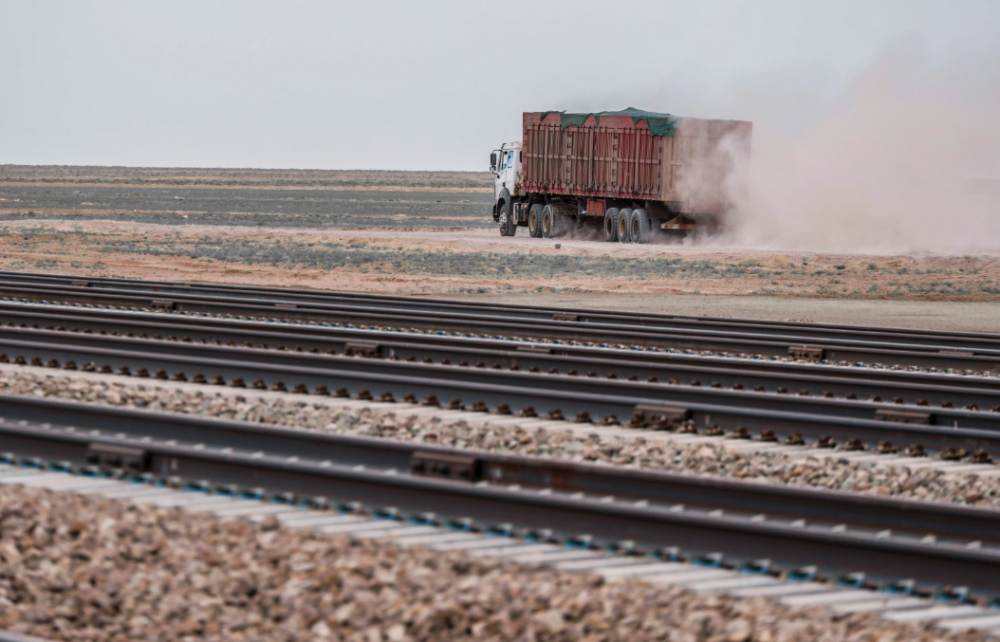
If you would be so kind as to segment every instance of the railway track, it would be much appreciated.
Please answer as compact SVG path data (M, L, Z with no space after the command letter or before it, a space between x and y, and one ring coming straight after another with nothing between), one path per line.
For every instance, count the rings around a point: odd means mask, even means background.
M823 375L785 379L825 388L828 396L791 393L780 385L769 392L749 389L744 383L695 385L674 379L625 375L636 367L629 361L577 359L582 369L552 374L530 364L532 359L559 358L539 352L483 352L475 362L442 358L455 352L422 344L417 350L437 356L430 364L402 358L407 344L344 343L339 354L296 351L190 342L158 339L3 326L0 330L0 362L202 383L352 397L363 400L402 401L507 415L537 416L607 424L624 423L640 429L700 431L773 441L781 439L794 443L818 442L830 448L840 443L854 449L937 451L954 460L969 456L983 463L1000 454L1000 400L988 380L972 379L983 388L963 387L958 377L950 385L906 384ZM875 394L861 399L854 392L838 398L828 391L839 388L860 391L901 391L922 397L908 406L901 397L886 399ZM735 382L748 374L718 368L697 371ZM923 398L948 399L931 409ZM600 378L590 367L615 368ZM965 408L956 408L952 400L967 401ZM265 332L255 338L276 341ZM62 327L75 321L64 318Z
M946 459L985 463L1000 455L1000 338L988 335L553 310L526 306L491 306L349 294L0 274L0 357L0 363L219 386L259 389L490 413L500 420L513 415L633 428L919 455L934 451ZM540 546L561 560L565 549L583 550L612 574L636 569L729 569L723 583L746 577L821 579L903 595L895 605L924 606L928 595L959 602L1000 600L1000 511L972 507L446 448L0 394L0 484L22 479L53 488L132 486L108 493L158 497L169 488L189 491L176 505L218 506L242 497L263 499L293 522L303 519L368 532L390 527L416 541L461 542L492 549L498 536L528 552Z
M1000 338L988 333L938 331L874 327L866 328L844 325L666 315L586 309L575 309L488 303L474 303L414 297L357 293L199 283L178 283L98 277L85 277L0 271L0 279L7 283L63 285L103 289L110 288L127 291L163 294L188 294L197 293L238 298L252 298L269 302L320 303L354 302L394 309L401 307L420 312L482 312L535 320L548 320L555 314L574 316L582 323L626 323L632 326L683 327L753 328L783 333L790 330L803 333L815 333L825 337L838 335L865 339L918 340L939 347L946 342L959 349L968 350L975 346L985 349L1000 350Z
M928 596L913 593L913 582L894 583L874 591L860 575L851 575L836 583L816 581L814 568L803 569L803 573L776 577L765 559L739 568L729 568L718 554L691 561L682 560L674 548L653 556L640 554L633 546L597 550L591 541L558 541L542 531L525 538L506 525L479 531L467 520L459 520L458 528L434 524L426 514L404 521L397 509L368 511L353 504L336 511L321 507L269 501L256 495L238 496L203 486L193 489L174 488L145 480L141 483L114 477L80 476L34 468L0 464L0 486L17 486L90 495L138 505L171 508L223 518L276 523L290 530L303 530L364 540L387 541L397 546L426 547L439 553L460 551L471 558L484 557L517 563L548 566L562 571L596 574L611 582L625 578L641 578L652 585L665 584L699 593L723 591L737 598L768 598L792 607L826 607L834 618L866 612L892 622L930 624L943 631L980 630L993 638L1000 637L1000 615L986 604L971 604L969 595L964 589L950 589Z
M146 313L141 317L126 311L0 303L0 321L9 328L35 329L142 338L330 354L356 353L375 358L472 365L486 367L618 378L637 378L715 387L741 387L756 390L829 397L883 398L894 403L956 407L971 405L990 410L999 403L1000 379L968 377L917 371L829 366L818 369L815 365L785 360L740 359L647 350L599 348L543 343L529 343L382 330L298 325L277 327L256 322L210 317Z
M5 464L89 476L112 476L226 495L268 498L274 502L373 515L406 523L456 530L482 532L661 560L683 559L698 564L738 568L768 575L788 574L810 578L848 579L860 586L905 587L909 593L953 595L948 587L965 586L973 599L989 600L1000 594L1000 512L961 506L740 482L415 445L409 443L311 433L268 426L18 397L0 397L5 416L0 424Z
M991 335L974 333L948 333L804 324L737 321L508 306L483 305L338 293L317 294L298 291L157 283L109 279L87 279L6 273L0 285L0 296L10 299L66 302L240 316L278 318L420 329L471 332L496 336L523 336L549 340L664 347L775 356L794 356L815 361L872 363L996 372L1000 365L1000 340Z

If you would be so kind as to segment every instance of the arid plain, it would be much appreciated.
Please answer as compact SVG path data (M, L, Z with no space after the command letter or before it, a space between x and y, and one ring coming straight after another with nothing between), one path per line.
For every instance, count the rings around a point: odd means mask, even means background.
M725 247L711 243L627 245L602 243L583 234L561 239L532 239L522 230L513 238L500 237L491 220L491 177L488 173L276 170L207 170L0 166L0 269L104 276L277 285L522 303L540 302L571 307L604 307L681 314L990 331L1000 331L1000 256L831 254Z

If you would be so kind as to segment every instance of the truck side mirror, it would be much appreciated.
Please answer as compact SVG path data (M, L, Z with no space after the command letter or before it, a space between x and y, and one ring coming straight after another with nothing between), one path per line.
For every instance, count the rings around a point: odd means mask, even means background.
M497 156L496 152L492 152L490 158L490 163L491 171L495 172L496 171L497 161Z

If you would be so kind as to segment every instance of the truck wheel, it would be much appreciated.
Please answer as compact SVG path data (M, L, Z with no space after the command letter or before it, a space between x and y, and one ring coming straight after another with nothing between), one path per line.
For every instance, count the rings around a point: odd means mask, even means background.
M542 238L542 216L543 206L540 204L535 204L530 207L528 218L528 227L529 235L533 238Z
M633 243L648 243L650 239L650 228L649 221L646 210L642 209L635 209L632 214L630 224L630 238Z
M624 208L620 210L618 217L618 241L624 243L632 243L631 230L631 222L634 211L628 208Z
M516 229L516 225L509 214L509 207L507 203L504 203L501 208L498 217L498 224L500 232L502 236L514 236Z
M604 229L606 242L614 242L618 240L618 222L619 208L612 208L607 210L604 216Z
M555 218L555 214L551 205L547 205L542 209L541 228L542 237L551 239L554 233Z

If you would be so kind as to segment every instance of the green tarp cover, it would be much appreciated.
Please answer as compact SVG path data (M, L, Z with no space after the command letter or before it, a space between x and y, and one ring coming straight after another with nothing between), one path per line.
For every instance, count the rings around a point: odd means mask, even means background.
M599 125L599 121L602 116L631 116L635 125L641 121L646 121L652 136L672 136L677 126L677 119L669 114L646 111L630 107L619 111L608 111L588 113L568 113L557 111L549 111L543 112L541 118L542 122L549 114L561 114L561 130L571 126L581 126L592 115L595 119L595 124Z

